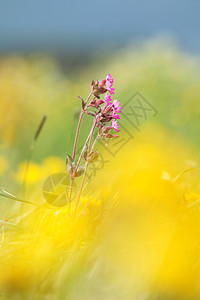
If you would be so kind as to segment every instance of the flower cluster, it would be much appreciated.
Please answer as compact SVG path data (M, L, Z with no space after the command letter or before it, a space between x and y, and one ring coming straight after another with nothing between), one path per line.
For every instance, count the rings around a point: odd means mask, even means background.
M69 193L68 210L70 216L70 210L71 204L73 183L77 176L78 177L83 176L76 202L75 206L74 215L75 217L78 208L80 199L83 189L88 166L90 164L97 162L99 156L98 152L94 151L94 148L99 138L101 138L107 145L107 139L114 138L118 137L118 135L112 133L113 130L119 132L118 119L120 119L121 108L119 100L112 100L111 97L114 93L115 89L113 88L113 84L114 80L110 74L108 74L105 79L102 80L92 81L90 94L86 100L79 96L77 97L81 99L82 107L79 119L76 133L75 138L73 150L73 154L71 157L68 153L66 162L67 166L67 171L70 176L70 186ZM77 142L81 124L84 113L93 117L93 122L92 127L88 136L85 141L84 145L78 159L76 161L76 154ZM99 129L98 130L97 136L95 132L95 129ZM104 95L104 99L101 99L101 95ZM81 165L83 161L84 159L84 165ZM95 140L94 135L96 135Z
M118 135L114 135L110 133L110 130L113 129L118 132L120 131L119 128L118 124L117 119L120 119L121 108L120 103L116 98L113 102L110 96L115 94L115 89L113 88L113 84L114 80L110 74L108 74L105 79L100 81L100 82L97 80L92 82L92 92L95 97L91 102L89 106L92 106L98 108L98 110L96 113L96 121L97 121L96 125L99 130L99 136L104 140L106 139L104 138L109 138L118 137ZM104 99L100 99L100 95L101 95L104 94ZM98 100L95 99L97 98Z

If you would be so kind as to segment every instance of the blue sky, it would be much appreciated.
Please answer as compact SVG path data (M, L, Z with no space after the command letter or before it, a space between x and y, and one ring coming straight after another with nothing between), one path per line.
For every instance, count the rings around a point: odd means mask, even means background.
M54 0L0 0L0 51L4 51L29 50L29 51L42 50L46 51L53 50L61 50L78 48L81 50L98 47L120 46L129 41L142 37L147 38L166 33L170 35L182 46L191 51L200 52L200 41L199 37L200 23L200 0L187 0L138 0L110 1L101 0L97 1L93 0L78 1Z

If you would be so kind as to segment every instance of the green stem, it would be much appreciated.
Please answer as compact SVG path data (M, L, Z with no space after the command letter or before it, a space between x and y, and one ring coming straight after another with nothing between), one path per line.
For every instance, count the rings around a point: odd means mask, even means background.
M73 159L74 161L75 157L77 142L79 133L80 127L82 120L84 112L84 110L82 110L80 115L78 124L76 133L74 145L73 152Z
M93 92L91 91L87 99L85 104L87 104L89 101L91 97Z
M75 159L76 149L78 137L80 129L80 127L84 113L85 113L85 109L82 109L80 115L78 124L76 133L74 145L73 152L73 160ZM92 95L92 91L91 91L85 103L85 105L88 103Z
M85 182L85 186L86 186L91 178L91 177L95 171L95 169L98 164L99 163L97 163L93 171L90 175L86 183ZM95 145L99 138L99 134L98 134L91 148L91 152L92 151Z
M88 108L86 107L87 108L82 109L80 115L78 124L75 138L73 150L73 160L75 160L76 150L78 138L79 133L81 124L83 117L84 114L86 109ZM71 200L73 185L74 180L71 176L70 181L69 197L68 210L69 215L70 217L71 204ZM91 91L86 101L85 106L88 103L92 95L92 91ZM76 173L76 169L77 170L81 160L83 153L79 158L78 164L77 165L75 171Z
M75 171L76 172L80 164L81 160L83 156L85 147L89 140L91 136L92 134L93 136L93 132L95 128L96 124L96 120L95 119L91 130L88 136L82 149L82 151L80 155L76 166Z
M81 195L83 188L86 175L87 171L88 163L89 165L88 161L86 161L85 168L85 169L82 180L81 185L79 191L79 192L76 203L74 214L75 217L77 212L77 211ZM89 135L89 139L88 152L90 152L90 148L91 144L94 131L96 124L96 119L95 119L90 133Z
M99 138L99 134L98 134L91 148L91 152L92 151Z

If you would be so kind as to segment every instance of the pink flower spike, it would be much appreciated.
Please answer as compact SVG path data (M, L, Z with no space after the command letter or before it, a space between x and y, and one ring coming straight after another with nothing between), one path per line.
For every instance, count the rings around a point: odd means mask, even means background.
M111 104L112 101L111 96L106 93L104 97L104 101L107 105L111 105L112 103Z
M113 104L114 112L121 113L121 109L122 109L120 105L120 101L119 103L116 99L113 101Z
M118 120L112 120L111 125L114 130L118 132L120 131L119 128L117 121Z

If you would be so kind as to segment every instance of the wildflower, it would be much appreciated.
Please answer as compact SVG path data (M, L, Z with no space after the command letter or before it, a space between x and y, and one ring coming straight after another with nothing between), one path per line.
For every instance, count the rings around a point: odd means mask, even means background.
M113 120L112 119L111 126L115 131L119 132L120 131L119 128L117 121L118 120Z
M113 119L120 119L120 116L114 112L113 112L111 116L112 116Z
M106 77L106 83L107 87L112 87L114 81L111 75L112 74L108 74Z
M104 102L108 105L110 105L112 101L111 96L106 93L104 97Z
M107 87L107 89L111 95L116 94L114 93L115 89L111 87Z
M121 109L122 109L120 105L120 104L121 103L116 100L113 101L113 106L114 112L121 113Z
M112 96L114 94L114 90L116 89L112 88L114 80L113 79L111 75L109 73L106 77L106 83L107 89Z

